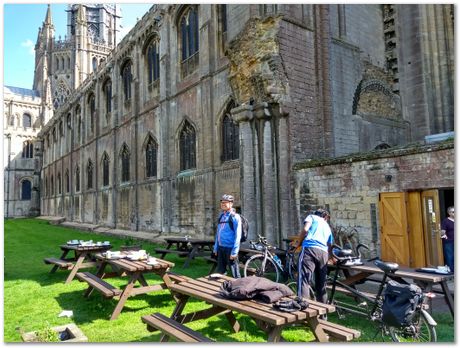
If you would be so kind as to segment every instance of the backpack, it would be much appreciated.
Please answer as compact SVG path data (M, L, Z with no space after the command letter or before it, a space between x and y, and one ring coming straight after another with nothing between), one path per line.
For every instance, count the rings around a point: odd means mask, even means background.
M245 217L241 214L239 214L241 222L241 234L240 243L242 243L246 241L248 237L249 229L249 223L246 217ZM236 232L234 228L233 221L232 219L228 219L227 223L228 222L231 229L235 232ZM222 223L221 221L222 213L219 218L219 219L218 223Z
M414 284L401 284L391 279L387 284L384 294L384 300L382 310L382 320L386 325L394 327L400 327L410 325L415 313L417 307L422 299L422 292L421 288Z

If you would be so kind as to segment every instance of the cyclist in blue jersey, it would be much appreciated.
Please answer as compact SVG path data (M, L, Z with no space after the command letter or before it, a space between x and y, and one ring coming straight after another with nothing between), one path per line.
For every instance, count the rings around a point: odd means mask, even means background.
M317 209L314 213L307 216L304 221L304 226L299 235L298 241L293 242L294 247L300 242L302 246L302 250L299 256L298 280L297 287L299 296L306 298L310 298L309 289L309 285L313 283L311 282L314 274L315 284L314 289L317 301L327 303L326 281L327 273L327 263L330 249L333 243L333 236L328 222L329 214L325 209Z
M234 278L240 278L238 255L240 246L241 233L241 219L233 207L234 198L232 195L224 194L221 199L220 203L222 211L219 217L216 236L213 251L214 255L217 255L217 273L225 274L228 265Z

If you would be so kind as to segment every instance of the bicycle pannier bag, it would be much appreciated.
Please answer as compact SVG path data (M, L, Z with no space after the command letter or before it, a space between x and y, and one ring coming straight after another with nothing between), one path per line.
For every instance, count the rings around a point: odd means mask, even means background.
M394 327L402 327L410 324L413 318L417 306L422 298L422 290L417 285L413 284L404 285L392 280L390 280L387 284L384 294L384 299L382 311L382 320L386 325Z

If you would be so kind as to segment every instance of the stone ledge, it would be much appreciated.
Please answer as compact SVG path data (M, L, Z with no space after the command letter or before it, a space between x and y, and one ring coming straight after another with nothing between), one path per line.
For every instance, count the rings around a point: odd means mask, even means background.
M65 332L68 339L64 339L59 342L65 343L88 342L88 339L83 333L74 323L63 325L50 328L59 334ZM38 342L37 331L34 331L21 334L22 340L25 342ZM46 342L41 342L44 343Z

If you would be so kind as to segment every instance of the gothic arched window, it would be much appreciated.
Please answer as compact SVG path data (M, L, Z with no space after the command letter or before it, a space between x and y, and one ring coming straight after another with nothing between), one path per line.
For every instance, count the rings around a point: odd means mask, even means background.
M31 198L31 187L32 189L31 181L27 180L23 180L21 184L21 200L30 200Z
M76 167L75 176L75 188L76 192L79 192L80 190L80 170L79 166Z
M93 164L91 160L89 158L87 166L87 189L92 189L93 187Z
M93 93L91 93L88 99L89 114L90 120L89 119L90 125L90 131L93 133L95 129L96 109L95 97Z
M179 39L181 56L181 76L184 77L189 75L197 69L198 65L199 38L198 17L198 6L189 6L179 18L178 25L180 31L179 34Z
M65 181L66 193L69 193L70 191L70 179L68 170L66 170L65 175Z
M222 126L222 161L234 160L239 158L239 127L237 123L233 121L230 111L233 106L232 102L227 109L227 111L223 119Z
M109 157L105 151L102 157L102 164L103 182L103 186L108 186L109 184L109 166L110 160L109 162Z
M179 146L180 150L180 169L183 170L192 169L196 167L196 137L195 130L189 122L185 121L185 122L180 134L180 142Z
M33 143L30 141L25 141L23 144L22 158L33 158Z
M199 50L198 25L198 8L195 6L190 6L184 13L180 20L181 40L181 50L182 54L181 57L183 61L195 54Z
M146 168L146 177L153 177L157 176L157 152L158 146L157 144L152 137L151 138L150 135L145 148Z
M106 81L103 86L103 92L105 101L105 105L106 113L110 113L112 110L112 84L110 79Z
M50 183L51 187L51 195L54 195L55 190L54 185L54 178L52 174L51 177Z
M75 118L77 134L77 139L80 139L81 135L82 126L81 113L81 109L79 105L78 104L75 110Z
M147 55L148 77L148 83L151 84L159 79L160 72L159 67L159 45L157 41L152 41L149 45L147 49Z
M132 62L128 61L123 65L121 72L123 85L124 98L125 102L131 99L131 84L132 80L131 63Z
M92 62L92 67L94 73L97 69L98 62L97 61L96 57L93 57Z
M48 178L49 177L45 176L45 196L49 196L50 195L49 188Z
M218 19L219 23L218 30L218 35L220 38L220 43L222 51L224 50L226 45L227 39L227 23L228 25L227 16L227 5L225 4L218 4Z
M130 180L130 153L129 149L126 144L123 144L120 154L121 160L121 180L122 182L126 182Z
M30 128L31 126L31 116L29 114L25 113L24 115L23 113L23 127L26 128Z
M61 194L61 175L59 172L57 175L57 190L58 194Z

